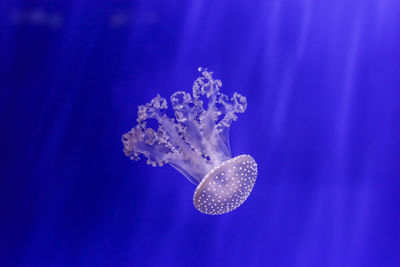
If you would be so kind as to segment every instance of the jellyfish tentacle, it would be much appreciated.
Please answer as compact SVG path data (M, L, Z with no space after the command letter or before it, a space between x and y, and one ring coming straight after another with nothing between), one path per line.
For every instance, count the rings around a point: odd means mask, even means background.
M179 134L182 130L180 129L180 125L176 123L174 118L170 118L162 111L167 109L167 102L165 98L160 97L158 94L152 101L144 106L139 107L138 119L141 122L146 119L151 118L156 119L163 130L162 132L163 140L167 143L169 143L186 156L188 157L190 156L194 157L193 153L190 149L187 144L185 144Z
M230 158L231 154L229 149L218 134L215 123L221 113L216 106L218 102L218 97L220 94L220 88L223 83L219 80L214 80L212 77L212 72L209 72L205 69L200 68L203 77L199 77L194 83L193 88L193 98L195 99L195 103L198 108L203 111L200 120L200 129L203 136L207 136L205 146L207 153L212 161L218 164ZM207 110L204 110L203 101L199 98L204 94L208 99L208 103Z
M226 95L220 93L221 81L212 77L212 72L199 68L202 76L196 79L193 85L192 94L181 91L175 92L170 98L174 112L175 118L169 118L165 112L168 107L167 100L158 94L148 103L138 107L137 126L123 136L124 153L132 159L139 159L140 155L144 155L147 159L147 163L154 166L169 163L191 180L195 179L199 182L210 169L231 158L228 136L230 124L237 118L236 114L244 112L247 100L236 92L230 100ZM147 127L147 119L155 119L158 123L158 130ZM203 101L206 97L206 107Z
M190 94L182 91L178 91L171 95L171 101L175 114L176 119L181 126L181 133L183 138L191 149L200 156L202 156L202 151L204 151L204 146L202 142L203 138L201 134L198 121L196 120L198 113L194 108L188 105L193 104L193 102Z

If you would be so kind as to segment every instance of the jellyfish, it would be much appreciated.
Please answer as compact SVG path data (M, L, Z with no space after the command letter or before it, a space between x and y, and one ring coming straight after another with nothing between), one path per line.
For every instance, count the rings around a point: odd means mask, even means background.
M247 107L247 98L235 92L231 98L220 92L221 81L212 77L213 73L204 68L198 68L201 76L195 80L192 89L192 94L182 91L178 91L172 94L170 98L175 119L167 115L168 107L166 99L158 95L149 103L138 106L137 125L128 132L122 136L123 150L126 156L133 160L139 160L141 155L147 158L147 164L154 166L161 166L168 164L185 176L192 183L197 186L193 196L193 204L200 212L211 215L217 215L227 213L239 207L248 197L253 189L257 176L257 165L252 156L246 154L232 157L229 141L229 131L231 123L237 119L237 114L245 111ZM156 128L149 124L152 120L156 122Z

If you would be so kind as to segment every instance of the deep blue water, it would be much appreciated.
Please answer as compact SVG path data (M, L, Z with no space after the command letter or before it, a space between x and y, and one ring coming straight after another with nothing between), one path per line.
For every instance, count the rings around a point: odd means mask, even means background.
M0 266L363 266L400 266L400 4L398 0L312 0L204 1L196 0L148 1L108 0L87 1L2 0L0 8ZM131 162L122 152L121 135L135 125L137 105L146 103L158 93L166 97L178 90L190 91L199 66L208 67L223 83L222 92L232 95L235 91L247 96L248 108L231 127L231 147L234 155L250 154L258 161L259 175L255 188L247 201L238 209L223 216L206 216L193 208L192 197L195 187L171 167L152 168L143 161Z

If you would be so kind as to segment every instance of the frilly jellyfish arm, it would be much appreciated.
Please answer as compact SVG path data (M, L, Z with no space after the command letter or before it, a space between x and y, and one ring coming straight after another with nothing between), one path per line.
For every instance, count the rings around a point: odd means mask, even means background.
M143 155L147 158L147 163L153 166L162 166L166 163L170 163L174 167L178 167L180 171L186 170L185 176L190 174L191 178L187 176L190 181L195 182L193 179L199 176L199 172L207 172L203 165L203 159L192 150L182 137L185 130L181 124L176 122L175 119L167 117L164 112L167 108L167 101L158 95L149 103L138 107L138 113L137 126L127 133L123 135L122 141L123 141L125 154L131 158L137 160ZM157 131L151 128L147 128L147 119L156 119L159 125Z
M147 163L157 167L168 163L188 178L192 183L197 184L201 183L202 188L211 188L205 186L205 177L211 181L219 177L211 174L217 169L222 170L222 166L231 166L227 162L232 159L229 143L229 128L232 122L237 119L237 114L245 112L247 105L246 98L235 92L231 98L219 92L222 85L221 80L214 80L211 73L206 69L198 68L202 75L194 82L192 94L181 91L175 92L170 98L174 112L175 118L169 118L165 113L168 107L166 99L158 95L149 103L138 107L137 125L122 137L125 154L132 159L138 160L142 154L147 159ZM155 119L158 123L157 129L147 127L148 119ZM195 205L201 212L212 213L201 209L199 205ZM232 162L238 164L235 157ZM227 212L227 205L222 213ZM248 165L251 160L246 157Z

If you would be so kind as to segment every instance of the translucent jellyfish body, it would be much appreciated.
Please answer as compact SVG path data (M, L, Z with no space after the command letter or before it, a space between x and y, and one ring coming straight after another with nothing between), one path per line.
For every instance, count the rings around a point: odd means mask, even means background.
M175 92L170 98L174 112L175 118L167 117L167 101L158 95L149 103L138 107L137 125L122 137L124 148L124 153L133 160L139 160L141 155L147 158L147 163L153 166L169 164L184 175L187 179L197 186L193 198L194 206L203 213L214 215L227 213L239 207L247 198L253 189L257 176L257 165L254 159L249 155L242 155L232 158L229 142L229 128L232 122L237 119L237 114L245 112L247 105L246 98L235 92L231 98L220 92L221 81L212 78L212 72L199 68L202 75L194 82L192 94L181 91ZM158 125L154 129L148 125L149 120L156 120Z

